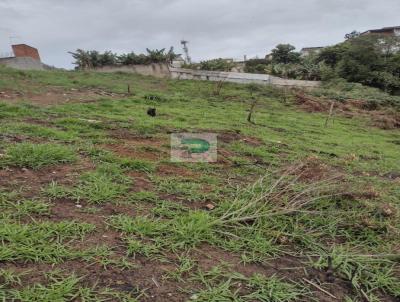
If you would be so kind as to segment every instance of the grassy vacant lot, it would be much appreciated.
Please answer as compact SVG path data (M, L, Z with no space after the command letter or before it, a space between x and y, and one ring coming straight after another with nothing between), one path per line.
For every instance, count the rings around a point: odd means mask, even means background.
M0 69L0 300L11 301L249 301L397 301L400 297L400 136L395 109L378 107L370 101L339 101L334 119L324 126L330 102L324 96L335 94L337 100L342 91L318 89L311 97L301 92L282 91L269 87L251 87L224 83L219 93L215 83L164 80L125 74L102 74L79 72L25 72ZM184 132L213 132L218 134L218 163L170 163L169 158L169 133ZM249 89L257 100L252 123L245 121L252 102ZM156 107L158 114L154 119L146 114L147 107Z

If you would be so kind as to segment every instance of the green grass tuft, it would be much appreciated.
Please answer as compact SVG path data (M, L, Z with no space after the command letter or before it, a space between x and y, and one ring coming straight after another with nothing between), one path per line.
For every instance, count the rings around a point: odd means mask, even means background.
M48 144L19 143L21 144L12 145L5 150L5 155L0 160L0 166L3 165L14 166L37 169L47 166L63 163L70 163L76 161L77 158L74 151L71 148L60 145L47 143Z

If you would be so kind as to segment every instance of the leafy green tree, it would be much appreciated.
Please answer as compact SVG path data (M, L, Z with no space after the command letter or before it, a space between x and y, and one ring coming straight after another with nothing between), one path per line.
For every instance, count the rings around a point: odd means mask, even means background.
M171 63L181 55L174 52L174 48L171 46L167 54L166 55L166 61L169 63Z
M149 63L156 63L165 62L166 57L165 52L165 48L159 50L159 49L152 50L148 48L146 48L148 60Z
M343 54L346 50L346 46L343 44L339 44L334 46L324 48L317 56L316 59L317 62L324 62L324 63L332 68L336 66L343 56Z
M107 51L102 54L99 55L99 65L102 66L112 66L116 65L118 61L117 59L117 55L111 52L112 51Z
M200 62L199 67L201 70L218 71L229 71L234 67L234 63L221 58L217 58L219 59L214 59Z
M400 52L398 52L392 56L388 61L388 70L395 76L399 78L400 78Z
M105 51L103 54L95 50L86 51L79 48L76 52L69 52L72 56L75 61L76 69L85 69L101 67L105 66L126 65L135 65L157 63L170 63L180 55L175 53L173 47L171 47L168 52L165 52L165 48L159 50L155 49L156 50L147 49L147 54L136 54L132 52L125 54L118 55L110 51Z
M93 67L91 63L91 58L88 52L81 49L77 49L76 52L69 52L72 56L74 60L75 60L73 64L76 65L75 69L84 69L82 70L88 69Z
M244 71L250 73L254 73L265 74L267 70L269 63L266 59L250 59L245 62L245 66Z
M300 62L300 53L294 51L295 49L296 48L292 45L288 44L279 44L271 51L273 64L274 63L284 63L282 64L296 63Z
M369 35L367 36L357 36L347 40L343 43L324 49L318 56L317 61L322 62L331 68L336 72L337 76L345 79L350 82L355 82L379 88L390 93L400 93L400 39L396 37L377 35Z

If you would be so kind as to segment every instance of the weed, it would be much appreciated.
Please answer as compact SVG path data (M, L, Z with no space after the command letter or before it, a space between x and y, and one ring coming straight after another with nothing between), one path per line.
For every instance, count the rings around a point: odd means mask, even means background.
M147 257L153 257L158 254L160 254L162 250L162 246L156 242L154 243L150 242L146 242L140 241L132 238L128 238L126 239L127 251L127 255L130 256L136 257L136 255L141 255Z
M148 172L154 172L155 168L154 164L145 160L128 158L116 156L115 154L107 150L97 149L93 147L89 147L86 151L87 151L88 155L92 157L96 162L113 164L118 165L123 169L126 169L135 171Z
M188 212L188 208L185 207L180 204L170 201L161 201L150 211L156 216L157 216L171 219L177 216L182 215Z
M21 285L21 276L24 274L22 273L16 273L15 271L8 269L0 269L0 276L1 284L6 286L13 285ZM0 286L0 290L1 292L1 287L3 286Z
M158 197L156 193L149 191L138 191L140 192L136 192L129 195L128 200L130 202L135 202L133 203L139 202L143 202L154 203L158 201Z
M150 219L146 217L139 216L134 218L132 218L126 215L118 215L116 216L111 216L109 220L110 225L111 225L115 228L128 234L134 234L142 237L149 236L157 236L161 234L167 230L167 225L159 221Z
M46 166L62 163L68 163L76 161L76 155L72 149L61 145L51 144L43 144L21 143L20 144L12 145L6 149L4 157L0 161L0 165L16 166L37 169Z
M256 301L281 302L298 301L306 292L306 290L294 284L282 280L274 276L269 277L259 274L254 274L250 278L238 273L226 271L223 267L217 266L206 272L199 271L195 278L203 283L205 289L194 294L192 298L197 301L241 301L245 302Z
M0 220L0 239L1 243L0 254L0 261L13 261L18 260L55 263L63 261L65 259L73 259L79 257L82 253L73 250L63 243L67 240L82 238L86 234L94 230L94 226L86 223L66 222L54 223L48 222L25 224L14 223Z
M38 215L49 214L49 204L41 201L35 200L20 200L14 201L6 200L2 201L0 198L0 208L1 212L0 217L15 218L25 217L24 216L37 214Z
M0 126L0 132L8 134L21 134L26 135L30 137L37 137L57 140L68 141L75 141L76 137L74 133L62 131L58 129L32 124L24 123L13 123L11 122L5 125Z
M385 255L361 255L350 252L343 246L338 246L333 248L330 253L320 256L318 260L313 263L314 267L328 269L329 265L334 270L338 277L348 280L361 297L365 294L373 298L376 289L380 289L391 294L396 297L400 297L400 280L396 276L394 270L395 263L392 261Z
M96 171L84 173L80 178L77 185L73 188L68 188L60 186L56 183L52 182L44 191L46 193L52 198L60 198L67 197L77 201L84 200L94 204L98 204L106 202L113 202L128 194L127 193L132 181L129 177L125 176L119 166L109 164L99 165Z
M48 284L45 285L38 283L27 286L20 289L9 289L3 291L3 299L5 300L27 302L43 302L66 301L71 301L75 300L91 302L105 301L138 302L132 295L115 292L105 287L101 290L97 289L96 286L90 287L82 287L78 284L82 281L82 277L78 277L74 274L65 277L60 274L53 273L51 274L47 274ZM0 294L2 294L2 290L0 288Z
M180 255L179 255L177 260L178 260L177 268L175 270L167 272L167 278L170 278L179 282L187 282L184 278L188 276L191 271L196 267L196 261L184 254Z
M213 225L213 219L208 213L201 211L191 211L185 215L181 215L176 217L173 221L171 225L171 231L173 235L174 248L193 247L197 245L202 242L210 241L214 238Z

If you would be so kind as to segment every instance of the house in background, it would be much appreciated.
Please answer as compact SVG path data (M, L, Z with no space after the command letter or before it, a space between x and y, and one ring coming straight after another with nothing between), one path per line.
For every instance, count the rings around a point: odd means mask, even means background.
M180 54L172 61L171 66L176 68L180 68L185 64L185 60L183 59L181 54Z
M362 36L374 34L384 35L391 36L395 36L400 37L400 26L394 26L392 27L384 27L380 29L374 29L368 30L360 34Z
M46 65L42 63L39 53L37 49L31 46L24 44L17 44L11 46L13 53L9 56L0 58L0 65L4 65L12 68L24 70L42 70L46 68Z
M380 43L382 53L395 53L400 52L400 26L395 26L393 27L386 27L379 29L374 29L366 31L360 34L360 36L377 36ZM389 43L385 43L384 38L386 37L390 38L389 39Z
M306 48L302 48L300 51L301 56L304 57L313 54L317 54L321 52L325 47L304 47Z
M29 57L35 60L41 61L38 50L35 48L25 44L15 44L17 45L12 45L12 49L14 54L14 57Z

